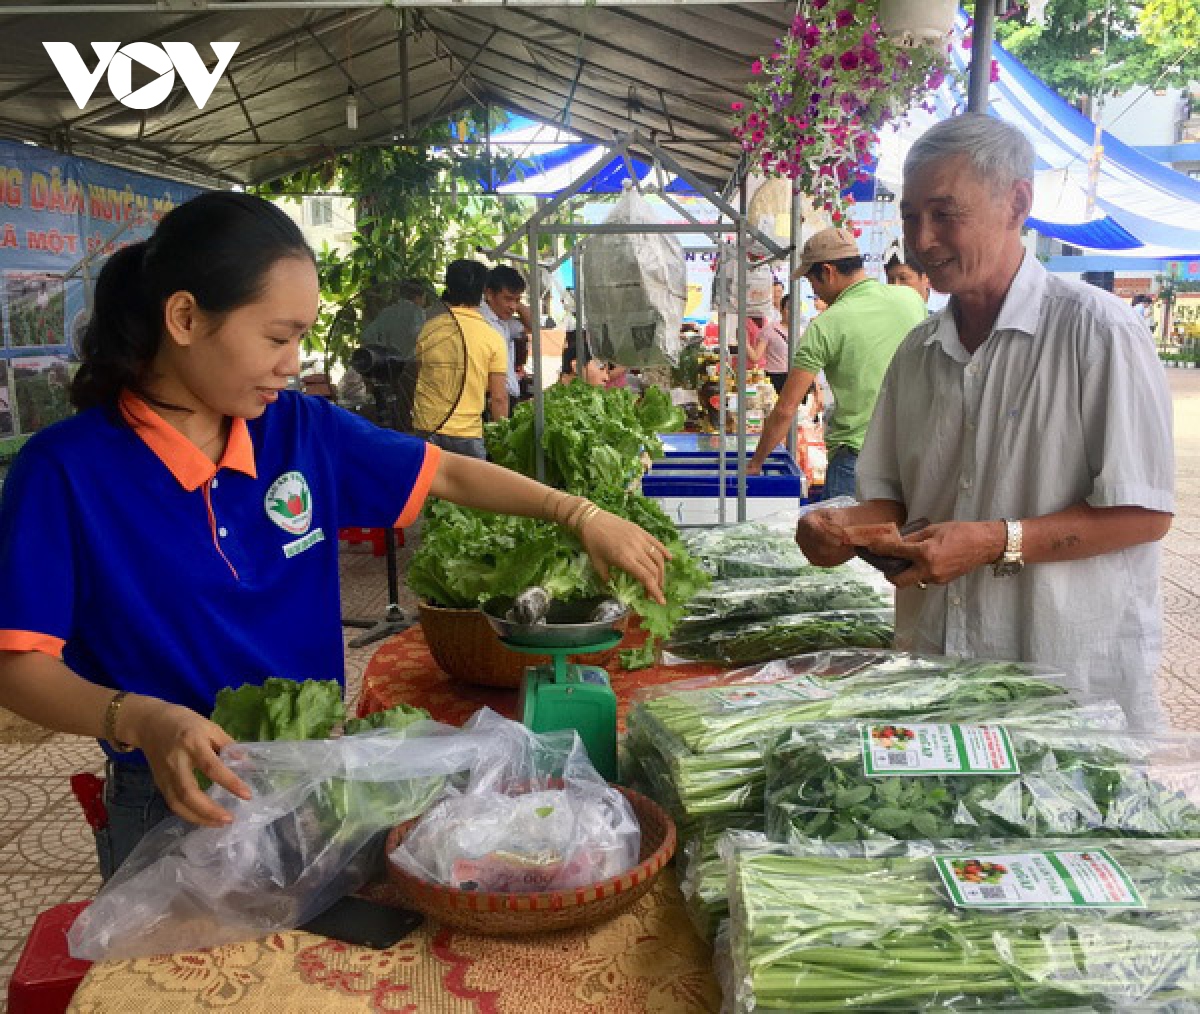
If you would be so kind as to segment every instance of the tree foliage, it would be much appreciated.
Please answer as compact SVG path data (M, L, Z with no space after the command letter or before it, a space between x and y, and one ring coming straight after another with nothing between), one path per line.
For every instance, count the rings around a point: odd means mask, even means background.
M513 167L511 162L487 164L477 149L460 144L448 123L429 126L418 134L419 145L401 147L367 146L337 155L324 162L262 186L263 197L300 196L316 192L337 193L356 199L356 225L350 252L345 255L325 247L317 256L323 309L309 340L310 350L321 349L327 364L347 360L366 324L395 299L395 286L407 279L419 279L438 289L447 264L457 258L476 256L477 248L493 246L523 221L530 209L519 199L493 196L484 193L488 171L505 174ZM467 130L478 130L480 114L467 114Z
M1200 0L1145 0L1139 20L1140 26L1148 44L1159 46L1175 41L1186 47L1200 46Z
M997 23L997 39L1051 87L1071 101L1101 93L1114 94L1138 86L1184 85L1200 77L1200 49L1190 47L1188 36L1177 31L1175 18L1184 17L1184 24L1200 25L1200 0L1149 0L1144 5L1126 0L1049 0L1043 26L1026 20L1028 3L1015 3L1009 15ZM1108 28L1105 42L1106 12Z

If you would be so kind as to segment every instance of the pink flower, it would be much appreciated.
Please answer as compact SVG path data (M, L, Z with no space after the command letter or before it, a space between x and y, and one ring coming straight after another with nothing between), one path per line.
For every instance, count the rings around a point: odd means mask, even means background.
M820 58L819 65L822 70L827 71L831 70L833 68L835 61L835 57L831 54L825 54Z
M731 109L736 112L741 112L744 108L744 103L740 101L736 101L731 104Z
M994 83L1000 81L1000 71L998 61L994 59L991 61L990 74L990 81Z
M755 75L761 75L763 71L763 64L761 60L756 59L751 65L751 73Z
M845 28L854 23L855 16L849 9L842 9L837 12L835 16L835 25L838 29Z
M839 58L839 63L843 70L851 71L857 68L860 62L857 53L852 50L842 52Z

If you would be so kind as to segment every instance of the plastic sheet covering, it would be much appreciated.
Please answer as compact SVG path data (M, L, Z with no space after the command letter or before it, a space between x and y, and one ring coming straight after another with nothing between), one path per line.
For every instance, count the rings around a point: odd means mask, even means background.
M596 357L636 368L677 364L681 347L680 330L686 305L686 262L681 242L676 235L645 233L641 234L601 234L588 238L580 264L584 283L586 328ZM619 198L605 224L647 224L659 221L651 203L630 189Z
M362 885L380 869L383 831L424 811L441 792L448 776L471 769L488 745L486 738L432 722L418 722L400 731L379 731L336 739L238 744L225 749L222 759L251 788L252 798L243 801L215 784L208 793L234 817L231 824L217 829L197 827L172 816L152 829L71 928L68 937L72 956L91 961L131 958L212 947L299 926Z
M473 718L466 729L487 739L487 747L473 767L468 785L461 791L453 789L419 820L391 857L419 878L461 889L492 891L554 891L582 887L619 875L637 864L641 841L639 824L627 799L603 779L594 768L578 735L571 729L539 735L485 710Z

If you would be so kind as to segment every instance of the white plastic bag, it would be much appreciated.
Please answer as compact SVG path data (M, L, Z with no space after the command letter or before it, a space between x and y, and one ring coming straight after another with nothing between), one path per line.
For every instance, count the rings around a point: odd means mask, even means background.
M233 822L222 828L200 828L173 817L154 827L70 929L67 940L73 957L92 961L130 958L212 947L299 926L363 885L378 869L382 832L423 812L443 790L446 776L470 769L483 745L478 737L432 722L418 722L400 731L384 730L336 739L239 744L226 749L222 759L251 788L252 798L243 801L215 784L208 794L231 813Z
M450 793L421 818L391 857L417 877L461 889L488 891L549 891L583 887L622 873L636 865L640 854L640 829L629 802L595 771L574 729L537 735L484 709L465 728L487 743L473 765L468 786L460 793Z
M681 242L676 235L647 233L643 234L603 234L590 238L584 247L581 266L584 284L584 313L591 346L597 358L636 368L677 364L681 346L680 331L685 310L687 289L686 262ZM631 189L621 196L604 223L608 224L655 223L659 221L651 203Z

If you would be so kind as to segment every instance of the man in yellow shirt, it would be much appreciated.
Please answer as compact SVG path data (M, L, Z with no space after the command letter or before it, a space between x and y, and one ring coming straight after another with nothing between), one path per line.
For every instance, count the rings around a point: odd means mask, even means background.
M505 341L481 316L479 307L489 270L481 262L457 259L447 267L444 299L450 310L427 321L415 342L418 373L413 412L414 430L426 434L429 441L448 451L485 459L482 414L486 404L493 419L506 418L509 413L507 386L507 349Z

